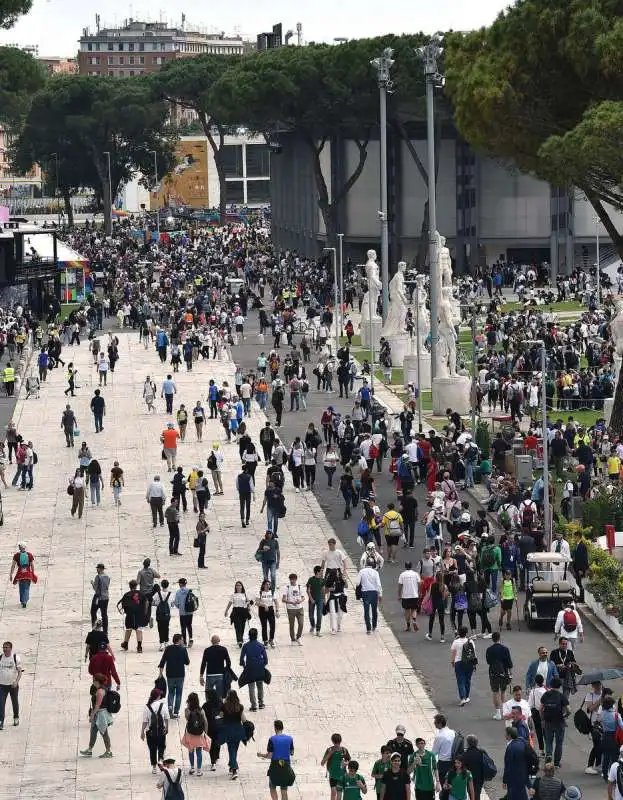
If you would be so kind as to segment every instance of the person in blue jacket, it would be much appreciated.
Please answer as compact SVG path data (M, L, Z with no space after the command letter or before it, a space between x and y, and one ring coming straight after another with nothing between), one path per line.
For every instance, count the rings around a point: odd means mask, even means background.
M259 709L264 708L264 682L268 660L266 649L262 643L258 641L258 632L256 628L250 628L248 632L248 641L243 645L240 656L240 665L244 668L239 680L240 687L248 682L249 696L251 705L250 710L256 712L259 702Z
M548 651L546 647L540 647L538 650L538 658L530 663L526 675L526 690L534 688L535 684L535 678L537 674L542 674L544 678L546 687L550 688L552 678L558 678L559 676L557 669L553 662L548 657Z
M517 730L513 727L506 727L506 748L504 757L503 788L506 792L506 800L527 800L527 795L529 779L528 761L526 755L526 743L518 735Z

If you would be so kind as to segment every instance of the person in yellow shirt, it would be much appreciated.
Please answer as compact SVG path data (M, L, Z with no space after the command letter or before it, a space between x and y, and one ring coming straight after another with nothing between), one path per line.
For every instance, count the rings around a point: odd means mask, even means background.
M621 462L615 451L614 453L613 451L607 460L607 469L609 478L613 482L617 482L619 479L619 474L621 467Z
M188 487L191 493L193 505L193 509L196 514L199 511L198 504L196 489L199 478L197 466L192 468L187 477L187 481Z
M389 503L385 514L382 519L381 526L384 532L387 549L387 563L396 563L396 553L400 538L403 534L403 519L400 513L396 511L393 503Z

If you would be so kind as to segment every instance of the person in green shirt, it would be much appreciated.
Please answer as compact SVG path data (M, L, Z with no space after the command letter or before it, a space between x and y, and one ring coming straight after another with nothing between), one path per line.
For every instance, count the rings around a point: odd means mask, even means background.
M350 755L348 751L342 744L342 736L338 733L334 733L331 737L332 744L325 752L321 762L321 766L326 766L329 779L330 789L330 800L337 800L338 795L342 790L342 781L346 774L346 770L345 766L350 760Z
M453 762L453 766L447 774L443 787L449 794L449 800L474 800L474 788L472 774L464 768L463 762L461 758L455 758Z
M347 766L347 772L342 781L342 795L345 800L361 800L361 795L367 793L367 786L363 777L358 773L359 765L358 761L350 760Z
M504 571L501 589L501 603L499 623L499 628L502 628L504 617L506 614L506 626L507 630L511 630L511 619L513 607L517 596L517 592L514 580L510 571Z
M375 789L377 797L377 800L380 800L381 795L382 779L384 774L391 766L390 758L391 750L387 745L381 746L381 758L374 763L371 775L375 782Z
M496 544L493 537L487 537L486 541L483 535L482 539L483 545L480 555L480 568L485 574L487 584L495 594L497 594L498 574L501 567L502 560L500 547Z
M426 750L426 742L423 738L419 737L415 739L416 750L410 760L409 771L413 773L416 800L434 800L436 791L439 791L440 787L437 772L437 757L430 751Z
M323 610L326 591L324 578L322 576L322 566L315 566L313 572L313 576L308 579L306 586L308 598L308 609L310 628L310 634L316 632L316 636L320 636L321 627L323 616Z

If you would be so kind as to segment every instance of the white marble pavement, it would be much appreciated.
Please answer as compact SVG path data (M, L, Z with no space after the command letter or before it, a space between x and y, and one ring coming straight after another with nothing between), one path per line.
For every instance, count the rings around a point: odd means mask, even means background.
M14 729L8 702L6 727L0 734L0 759L6 777L0 784L0 798L62 797L80 799L96 796L141 799L158 797L145 744L139 738L142 709L157 673L159 654L156 630L146 630L143 655L136 653L134 639L127 654L119 648L124 626L114 606L145 557L173 584L184 575L201 600L195 619L195 641L183 694L201 690L198 679L199 661L211 634L218 632L236 660L238 654L233 630L222 614L236 579L243 580L250 595L258 591L261 574L253 555L265 526L258 496L249 529L241 529L234 483L239 465L236 445L227 445L220 423L208 422L203 444L196 443L193 424L178 452L178 464L204 466L212 440L219 439L225 455L224 492L209 505L208 570L197 570L192 542L196 517L191 511L182 518L181 558L169 557L166 527L153 530L145 495L148 480L158 471L167 482L166 467L160 459L159 435L167 421L162 400L158 399L158 414L148 414L141 396L145 375L154 375L158 388L165 373L153 348L144 350L135 333L120 333L120 361L104 392L107 408L103 432L96 435L88 404L96 384L86 343L63 352L81 369L82 385L72 402L82 434L103 467L105 484L114 460L119 460L126 479L121 508L116 510L107 484L100 507L87 506L82 520L71 519L67 483L77 464L76 450L67 449L60 425L66 382L60 369L50 376L38 400L20 398L14 418L21 434L33 440L39 459L33 492L3 491L5 525L0 531L1 555L6 571L0 602L0 638L12 640L26 670L21 683L21 725ZM400 721L407 726L408 736L430 735L434 708L393 634L382 621L376 636L365 636L361 607L349 591L349 613L338 636L312 637L305 631L303 647L290 646L285 612L278 621L276 649L268 652L273 679L266 692L266 709L252 716L256 726L256 741L240 751L240 779L233 783L228 779L225 749L216 773L185 777L186 797L267 798L266 762L255 757L272 731L272 719L280 717L295 740L297 781L289 796L319 799L329 791L319 762L332 732L338 731L367 776L380 748ZM101 559L111 577L110 634L122 683L122 708L110 730L114 755L111 761L81 758L77 753L88 741L89 676L83 658L85 637L90 629L91 580ZM332 531L316 500L310 493L294 494L289 479L286 494L288 513L279 530L282 559L280 587L295 570L304 584ZM197 398L205 398L209 379L234 381L232 363L208 361L175 376L178 388L175 409L183 401L190 412ZM22 538L34 554L39 578L26 611L18 604L17 589L7 581L11 558ZM181 747L182 724L172 721L166 750L187 768L186 751ZM256 441L265 417L255 411L249 425ZM263 488L265 469L258 467L258 485ZM178 629L177 618L172 619L172 633ZM240 698L248 707L246 688ZM104 749L99 739L96 754Z

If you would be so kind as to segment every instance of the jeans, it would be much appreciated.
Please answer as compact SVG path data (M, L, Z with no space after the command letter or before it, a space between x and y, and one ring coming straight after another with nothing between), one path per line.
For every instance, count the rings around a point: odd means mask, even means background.
M31 581L29 580L20 580L18 583L20 604L25 608L29 600L29 596Z
M377 626L378 616L378 604L379 596L377 591L369 590L371 591L362 591L363 608L364 612L364 618L367 631L375 630ZM370 621L370 610L372 613L372 618Z
M267 506L267 530L271 530L276 538L278 531L278 526L279 518L277 512L269 506Z
M308 611L310 627L315 629L318 633L320 631L322 622L324 601L322 598L312 601L308 600Z
M271 641L274 641L275 629L275 611L273 607L267 609L262 606L258 606L258 613L261 625L262 633L262 639L265 644Z
M103 414L94 414L95 430L95 432L99 432L103 430Z
M562 757L562 752L565 730L565 723L553 724L545 722L543 728L545 743L546 758L551 757L553 752L554 765L559 765Z
M91 481L90 486L91 500L92 504L95 504L99 505L101 501L101 485L99 480L97 478Z
M179 714L181 706L184 681L184 677L167 677L168 701L169 709L169 713Z
M205 688L206 694L209 689L214 690L219 700L223 699L225 695L225 682L223 674L205 674Z
M187 638L192 641L193 637L192 626L193 614L180 614L180 622L181 632L183 639L184 645L188 644L187 643Z
M4 685L0 684L0 725L4 725L5 713L5 708L7 696L10 696L11 700L14 720L19 718L19 686L14 687L9 685Z
M251 492L239 492L239 497L240 511L241 521L245 524L249 522L250 513L251 505Z
M99 607L101 615L103 632L108 633L108 616L107 612L109 600L100 598L96 595L94 595L91 605L90 613L92 626L94 626L97 619L97 611Z
M276 581L277 567L276 562L272 562L268 563L262 563L263 580L271 580L271 591L275 592L276 586Z
M496 569L486 571L485 575L492 591L497 595L498 574L499 574L497 569Z
M168 414L172 414L173 410L173 394L165 394L166 408L166 413Z
M156 766L157 762L163 759L166 746L166 735L156 736L147 731L146 734L146 740L149 751L151 765Z
M233 740L227 740L226 742L228 750L229 760L229 768L232 770L237 770L238 768L237 755L240 744L240 740L237 739Z
M466 487L474 487L474 467L473 462L466 461L465 466L465 483Z
M297 640L301 638L304 621L304 612L302 608L297 608L295 609L287 609L287 612L289 624L289 628L291 641ZM295 636L295 621L297 624L297 631Z
M179 543L180 535L179 524L176 522L168 522L169 538L169 554L172 555L177 553L179 548Z
M473 667L470 665L466 665L459 661L454 664L456 678L459 696L461 700L467 699L470 695L472 674L473 674Z
M121 486L114 486L112 487L114 500L116 505L120 505Z
M196 753L197 766L197 770L201 770L202 764L202 747L198 747L194 749L190 749L188 754L191 768L194 768L195 758Z
M24 469L24 464L17 463L17 469L14 477L12 481L12 486L16 487L21 478L23 469Z
M258 701L260 706L264 705L264 685L263 681L257 681L255 682L251 682L248 684L250 703L252 708L257 707ZM257 691L257 697L255 696Z

